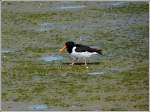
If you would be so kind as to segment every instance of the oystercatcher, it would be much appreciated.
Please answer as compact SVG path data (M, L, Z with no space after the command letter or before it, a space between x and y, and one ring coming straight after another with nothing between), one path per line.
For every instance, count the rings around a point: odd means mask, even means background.
M102 56L102 50L100 49L91 48L91 47L79 44L77 44L71 41L67 41L69 42L66 42L64 47L60 49L59 48L59 52L63 53L66 48L68 52L71 56L73 58L72 63L71 65L75 65L74 64L75 59L83 58L86 66L87 64L86 59L91 57L92 56L97 54L101 54Z

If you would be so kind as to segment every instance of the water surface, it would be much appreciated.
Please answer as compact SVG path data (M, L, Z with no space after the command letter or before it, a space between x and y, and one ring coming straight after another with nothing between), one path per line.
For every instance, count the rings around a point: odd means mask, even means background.
M63 60L63 57L58 55L46 55L48 56L44 56L40 59L46 62L50 62L55 61Z

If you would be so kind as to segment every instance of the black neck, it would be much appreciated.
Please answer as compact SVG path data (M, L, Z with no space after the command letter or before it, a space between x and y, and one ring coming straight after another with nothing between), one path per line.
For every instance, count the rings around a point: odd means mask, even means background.
M68 53L72 53L72 50L74 46L68 46L67 49Z

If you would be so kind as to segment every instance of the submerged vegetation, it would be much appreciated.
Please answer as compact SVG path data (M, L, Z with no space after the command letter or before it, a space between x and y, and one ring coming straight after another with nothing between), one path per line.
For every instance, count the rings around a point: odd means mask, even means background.
M59 9L60 6L69 5L64 2L10 2L2 1L2 49L8 49L7 52L2 52L2 110L32 110L29 104L45 104L48 110L120 110L131 110L129 111L138 110L147 111L149 106L148 103L148 39L149 34L148 19L148 2L124 2L121 4L114 4L119 2L67 2L73 6L78 5L86 5L86 7L78 9ZM66 41L70 40L90 46L95 46L103 49L104 55L100 57L89 59L88 69L80 63L73 66L69 66L70 59L67 53L63 54L58 54L58 49L62 47ZM54 54L64 56L64 60L58 60L47 62L38 59L46 55L52 55ZM44 27L40 26L44 23L47 30L40 30ZM22 105L20 109L15 105ZM92 74L97 73L94 75L89 75L90 72Z

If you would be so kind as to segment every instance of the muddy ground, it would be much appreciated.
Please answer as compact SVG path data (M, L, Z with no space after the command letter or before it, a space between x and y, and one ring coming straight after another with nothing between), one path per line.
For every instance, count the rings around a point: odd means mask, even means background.
M96 2L92 1L86 2L36 2L2 2L2 63L2 110L84 110L131 110L129 111L138 110L147 111L149 106L148 103L148 44L149 29L148 27L149 23L148 14L148 2ZM58 53L59 48L63 47L64 43L71 40L79 43L103 49L104 55L102 56L97 56L88 60L88 69L80 62L74 66L70 66L70 58L67 52L63 54Z

